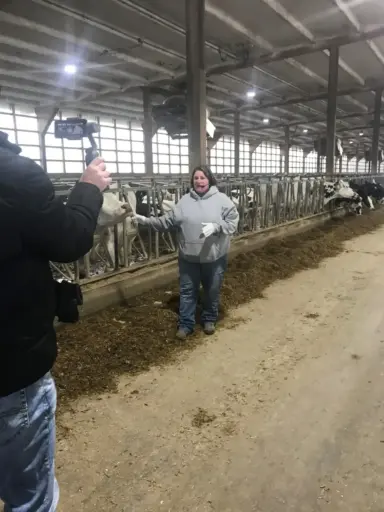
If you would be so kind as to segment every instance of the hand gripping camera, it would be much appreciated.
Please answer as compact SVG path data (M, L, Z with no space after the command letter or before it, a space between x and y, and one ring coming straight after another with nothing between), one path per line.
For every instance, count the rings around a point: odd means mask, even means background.
M54 127L55 138L71 140L80 140L84 138L88 138L91 146L85 150L85 162L87 166L96 158L99 156L97 145L93 135L101 130L97 123L89 123L86 119L78 118L69 118L65 120L56 120ZM69 323L76 323L79 319L78 306L83 305L83 298L81 289L78 283L74 283L64 280L55 281L56 309L56 316L60 322Z
M69 118L65 120L55 120L54 129L55 138L71 140L80 140L84 138L88 138L91 146L85 150L85 162L87 166L96 158L99 156L97 145L93 135L100 132L100 126L96 123L91 123L82 118Z

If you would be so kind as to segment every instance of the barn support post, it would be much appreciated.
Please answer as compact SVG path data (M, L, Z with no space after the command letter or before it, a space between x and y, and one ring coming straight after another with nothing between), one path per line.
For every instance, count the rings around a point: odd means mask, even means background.
M329 64L328 81L327 115L327 132L326 155L326 174L330 177L332 177L334 170L335 150L336 142L335 138L336 136L336 119L337 99L338 79L339 57L339 47L331 47L330 50Z
M239 176L240 172L240 112L237 108L234 114L234 168L235 176Z
M216 146L217 142L219 141L222 136L222 134L220 131L216 130L214 134L214 137L212 138L207 139L207 157L208 165L211 166L211 153L212 149Z
M360 144L358 143L357 142L355 156L356 160L355 167L355 173L358 174L359 162L359 154Z
M157 131L154 125L152 116L151 95L151 91L147 88L143 88L143 106L144 120L142 125L144 134L144 143L145 165L145 175L153 177L153 154L152 141L154 133Z
M205 0L191 0L185 2L186 14L186 45L187 67L188 138L189 140L189 162L191 171L198 165L205 165L207 160L206 127L206 86L205 63Z
M284 170L284 166L283 162L284 152L285 147L283 143L282 143L280 144L279 145L280 152L279 155L279 173L282 174L283 174Z
M306 159L309 154L312 151L309 149L304 149L303 152L303 164L302 171L304 175L305 173L305 167Z
M363 157L358 157L357 160L356 171L357 175L359 173L359 169L360 161L363 160Z
M261 141L259 141L249 140L249 174L252 174L253 170L252 165L252 157L254 153L261 143Z
M320 146L320 140L318 140L317 160L316 163L316 170L317 174L320 174L321 172L321 163L320 150L319 152Z
M284 163L284 174L289 174L289 158L290 138L290 130L289 126L285 126L284 133L284 154L285 158Z
M57 114L59 110L57 107L41 107L37 106L35 109L35 114L36 112L38 126L39 140L41 160L41 164L46 173L47 171L47 165L46 150L45 137L52 122Z
M375 91L374 111L373 128L372 142L371 159L371 170L372 174L377 174L378 170L378 157L379 145L381 117L381 111L382 97L383 89L380 88Z
M350 163L353 157L351 155L347 155L347 174L351 173L350 172Z

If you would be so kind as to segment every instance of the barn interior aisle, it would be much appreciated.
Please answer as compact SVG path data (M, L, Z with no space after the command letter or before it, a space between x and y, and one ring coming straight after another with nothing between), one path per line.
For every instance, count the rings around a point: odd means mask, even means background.
M384 408L381 383L384 375L384 312L383 308L384 256L384 230L383 226L375 231L346 242L344 252L322 262L318 268L303 271L286 280L278 281L263 292L265 296L231 311L237 329L222 328L215 336L179 358L177 363L152 369L137 376L124 376L119 379L118 392L80 399L62 414L57 465L62 491L60 510L95 510L148 512L173 511L307 512L324 510L377 512L384 509L384 477L382 469Z

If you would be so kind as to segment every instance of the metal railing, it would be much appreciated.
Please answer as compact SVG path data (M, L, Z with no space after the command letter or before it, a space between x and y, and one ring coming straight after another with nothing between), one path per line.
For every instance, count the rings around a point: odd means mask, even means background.
M324 198L323 187L325 176L273 176L269 177L248 175L243 177L218 177L218 188L232 199L238 209L240 218L237 236L249 232L254 232L320 213L324 211ZM91 251L79 261L67 265L52 263L52 268L55 276L82 282L102 276L108 276L119 270L130 268L152 262L163 256L174 254L177 249L176 234L172 232L161 234L146 226L133 227L132 219L128 218L111 228L98 229L95 235L95 242ZM120 199L124 200L127 190L134 190L137 200L136 212L146 215L164 215L186 192L190 185L188 176L152 179L134 176L135 178L119 178L113 191L104 192L118 194ZM375 179L380 182L384 180L381 176L363 175L337 175L335 179L353 179L360 181ZM77 178L71 181L55 183L56 193L65 197Z

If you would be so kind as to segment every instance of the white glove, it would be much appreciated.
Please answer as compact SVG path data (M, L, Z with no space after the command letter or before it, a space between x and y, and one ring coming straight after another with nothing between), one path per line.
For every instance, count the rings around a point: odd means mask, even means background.
M147 224L149 219L146 217L135 213L134 220L137 224L145 225Z
M202 232L204 236L206 238L210 236L216 232L216 228L214 224L212 223L202 223Z

